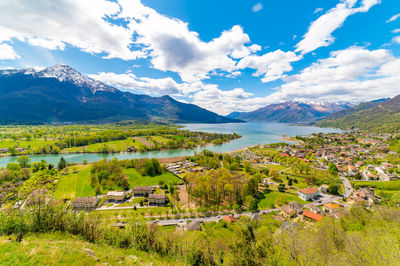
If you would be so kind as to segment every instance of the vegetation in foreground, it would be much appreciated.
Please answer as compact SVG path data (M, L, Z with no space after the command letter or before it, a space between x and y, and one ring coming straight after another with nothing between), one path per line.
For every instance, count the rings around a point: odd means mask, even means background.
M400 259L398 236L400 235L400 209L388 206L375 206L372 211L361 207L354 207L339 219L327 217L317 224L311 224L307 222L299 222L289 229L280 227L281 223L266 215L260 220L243 217L236 223L228 223L224 221L202 225L202 231L179 232L154 225L149 226L139 220L131 221L124 229L113 227L108 220L102 220L98 213L70 213L52 204L40 204L25 212L8 210L1 213L0 238L1 259L5 263L16 262L28 254L34 254L27 262L46 263L55 251L60 250L64 246L67 250L61 250L59 259L54 261L59 264L66 264L88 255L85 250L79 251L82 247L90 249L100 261L115 264L122 260L132 260L132 255L142 262L151 261L156 265L167 264L174 261L178 264L203 265L350 265L396 265ZM95 264L98 259L82 258L90 264ZM50 240L54 245L53 250L44 241ZM70 252L71 257L65 257L66 252ZM49 252L49 256L43 256L43 252ZM62 241L59 240L60 234L64 236ZM10 254L11 249L16 251Z

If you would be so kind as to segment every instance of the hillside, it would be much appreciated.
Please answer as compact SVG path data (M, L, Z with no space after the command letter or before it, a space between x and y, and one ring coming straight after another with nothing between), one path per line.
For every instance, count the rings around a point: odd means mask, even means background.
M392 99L381 102L371 102L357 106L344 115L339 115L331 117L327 117L326 119L316 122L316 125L326 127L335 127L349 129L357 128L359 129L389 132L398 131L400 128L400 94Z
M5 123L16 122L20 123L29 122L58 122L111 121L130 120L192 123L215 123L238 122L194 105L179 102L168 96L154 97L124 92L87 77L67 65L60 64L38 71L33 69L11 70L0 70L0 122Z
M179 265L178 263L171 261L167 258L162 258L157 255L144 252L133 249L122 249L104 245L97 245L84 240L79 237L70 234L55 232L57 233L35 234L30 234L23 237L22 243L15 241L16 236L0 236L0 264L3 265L93 265L141 265L145 264L166 265Z
M246 121L268 122L291 123L309 123L333 113L352 107L348 104L337 104L333 103L321 104L311 104L295 102L283 102L285 103L274 104L261 108L251 112L236 112L232 113L227 116L228 118L245 120Z

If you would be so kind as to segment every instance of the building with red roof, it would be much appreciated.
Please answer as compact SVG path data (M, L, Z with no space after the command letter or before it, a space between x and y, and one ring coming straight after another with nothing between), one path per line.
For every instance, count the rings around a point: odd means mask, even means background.
M303 213L303 219L317 221L319 221L323 219L323 216L319 214L312 212L308 210L304 210Z
M318 188L306 188L298 191L298 197L306 201L314 200L319 195L319 191Z

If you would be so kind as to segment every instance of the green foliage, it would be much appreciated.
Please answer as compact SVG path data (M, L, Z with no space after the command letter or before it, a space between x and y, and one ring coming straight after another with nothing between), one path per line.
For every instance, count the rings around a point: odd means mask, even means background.
M116 159L115 159L111 161L104 160L94 163L91 170L91 184L94 188L97 194L103 191L116 190L129 190L129 183L128 179L124 173L120 162Z
M339 188L337 184L330 184L327 190L328 193L335 195L339 195Z

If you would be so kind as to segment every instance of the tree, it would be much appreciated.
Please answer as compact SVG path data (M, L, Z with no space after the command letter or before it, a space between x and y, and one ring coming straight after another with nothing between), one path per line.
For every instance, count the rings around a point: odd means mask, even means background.
M338 170L337 166L333 163L329 163L328 166L328 172L333 176L337 176Z
M246 203L248 207L248 208L249 211L253 211L257 210L257 203L255 199L253 198L255 197L253 197L249 195L249 196L246 197Z
M327 192L334 195L338 195L339 193L339 186L338 188L337 184L330 184L327 190Z
M288 184L288 186L292 186L293 184L293 180L291 179L289 179Z
M285 184L280 184L278 185L278 189L280 192L284 192L285 190Z
M18 156L17 162L19 162L22 169L23 168L27 168L29 166L30 158L27 156L20 156L19 158Z
M58 163L58 166L57 167L59 171L63 170L66 166L67 164L64 158L62 157L61 157Z

